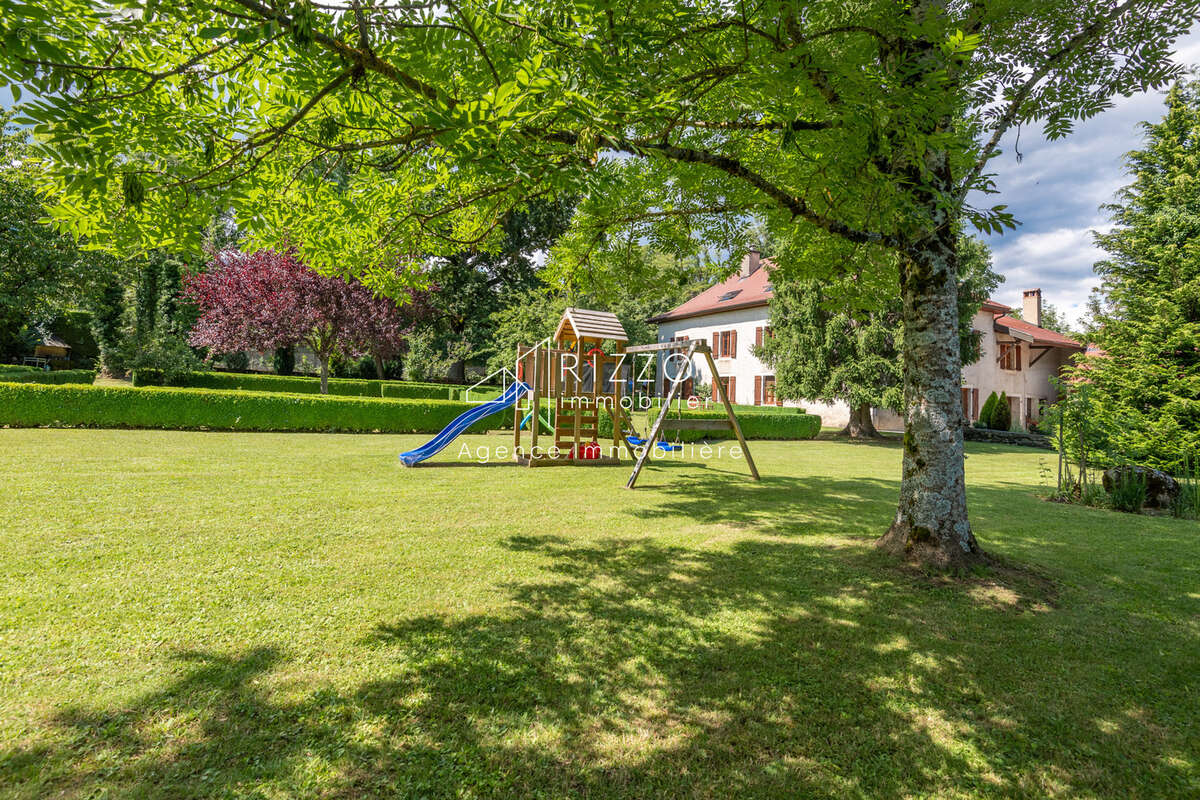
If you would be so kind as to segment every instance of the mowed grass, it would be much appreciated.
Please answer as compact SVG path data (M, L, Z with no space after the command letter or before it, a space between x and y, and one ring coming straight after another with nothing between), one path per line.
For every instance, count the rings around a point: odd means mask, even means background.
M977 536L1007 567L955 580L895 566L871 547L893 514L900 456L898 447L828 441L751 444L764 481L750 483L741 460L675 461L648 468L635 492L623 489L629 467L531 469L467 464L402 469L395 456L423 437L0 429L0 797L946 797L1197 797L1200 789L1200 525L1046 503L1035 496L1043 452L970 446L970 502ZM506 436L476 436L471 447L507 444ZM438 462L455 461L456 444Z

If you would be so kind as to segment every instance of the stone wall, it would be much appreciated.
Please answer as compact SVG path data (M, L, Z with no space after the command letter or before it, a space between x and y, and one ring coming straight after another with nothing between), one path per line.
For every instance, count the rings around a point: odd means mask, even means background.
M1023 432L982 429L967 425L964 429L964 440L969 441L977 441L1049 449L1053 449L1050 439L1043 435Z

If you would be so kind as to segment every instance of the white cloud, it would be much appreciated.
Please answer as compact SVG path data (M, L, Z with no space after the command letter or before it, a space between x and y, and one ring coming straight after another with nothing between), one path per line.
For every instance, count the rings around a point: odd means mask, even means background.
M991 164L1000 194L972 198L976 206L1006 205L1022 224L1015 230L986 238L993 250L995 267L1007 280L995 293L995 300L1018 306L1024 289L1043 288L1045 300L1056 305L1071 321L1079 318L1091 289L1100 283L1091 266L1105 255L1092 242L1091 230L1109 230L1108 217L1100 207L1113 201L1118 190L1130 181L1124 166L1124 154L1143 145L1140 122L1160 120L1164 110L1162 93L1156 92L1115 99L1113 108L1081 124L1068 138L1053 142L1045 140L1038 129L1009 134L1002 143L1004 153ZM1184 65L1200 64L1200 31L1194 31L1178 43L1175 60Z
M1071 321L1077 321L1085 310L1085 303L1092 288L1099 285L1099 280L1092 271L1092 265L1106 256L1093 242L1092 231L1104 232L1112 228L1108 224L1099 224L1094 227L1065 228L1023 235L993 249L995 269L1007 279L993 294L993 298L1003 303L1017 307L1021 304L1022 290L1041 287L1045 301L1053 304Z

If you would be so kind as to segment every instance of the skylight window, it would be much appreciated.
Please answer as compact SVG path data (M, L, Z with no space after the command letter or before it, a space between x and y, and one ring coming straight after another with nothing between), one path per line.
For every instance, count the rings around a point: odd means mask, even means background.
M734 298L741 293L742 290L739 289L725 293L719 297L718 302L722 302L730 300Z
M773 293L774 289L773 284L767 283L764 288L764 293Z

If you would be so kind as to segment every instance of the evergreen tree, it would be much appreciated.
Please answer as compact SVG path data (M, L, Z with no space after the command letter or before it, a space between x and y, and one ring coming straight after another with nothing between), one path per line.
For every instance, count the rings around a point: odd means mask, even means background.
M992 421L995 414L995 410L999 400L998 394L994 391L990 393L985 401L979 414L979 423L986 428L994 428Z
M1088 360L1087 375L1095 384L1098 402L1112 421L1112 443L1122 457L1169 468L1180 467L1186 454L1200 452L1200 80L1178 84L1168 93L1166 115L1159 123L1145 124L1145 147L1126 156L1133 182L1119 193L1119 203L1108 207L1116 228L1096 239L1110 257L1094 266L1102 280L1102 302L1096 304L1096 341L1105 354Z
M294 346L287 346L275 348L273 360L274 370L276 374L289 376L295 374L295 353Z
M146 257L140 266L134 294L134 336L136 341L140 343L146 342L153 334L156 327L158 307L159 287L158 283L159 265L157 258Z
M1012 427L1012 414L1010 402L1006 392L1001 393L990 415L988 427L997 430L1007 431Z
M121 351L121 323L124 312L125 292L122 284L115 276L90 299L89 308L92 318L92 333L99 351L99 365L102 372L115 377L124 375L125 367Z

